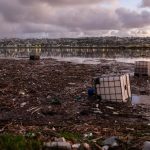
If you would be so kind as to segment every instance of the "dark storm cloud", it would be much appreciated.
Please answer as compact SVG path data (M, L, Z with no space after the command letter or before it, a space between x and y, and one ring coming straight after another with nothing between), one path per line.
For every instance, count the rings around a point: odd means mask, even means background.
M127 10L128 9L118 8L115 12L115 7L109 3L117 2L119 0L10 0L0 0L0 23L1 21L0 35L8 34L8 36L14 34L20 35L24 34L28 34L45 33L49 33L49 35L54 35L56 34L59 38L59 35L63 36L69 35L74 36L72 35L78 36L83 35L101 35L111 34L110 30L116 30L121 31L115 34L120 34L123 27L124 29L141 28L150 25L150 11L144 11L140 12ZM109 7L104 7L100 4L104 2L110 2L106 4Z
M24 15L20 12L25 11L23 6L19 5L18 1L14 0L13 0L11 4L10 5L10 1L8 0L0 0L0 13L4 18L5 19L8 21L13 22L18 22L16 21L24 18Z
M116 12L118 16L119 20L122 24L122 27L127 28L138 28L148 26L150 25L150 12L148 11L136 12L138 11L131 11L127 9L121 8L119 9L117 9Z
M34 6L26 6L19 3L18 4L18 0L12 0L13 2L10 6L10 4L9 0L0 0L0 13L7 22L13 23L34 22L45 23L45 21L43 21L48 19L48 13L50 10L48 9L44 10L43 5L37 4L32 5Z
M33 6L23 6L17 3L13 5L7 5L7 1L3 1L5 2L1 3L0 8L2 7L2 9L0 9L1 14L6 21L12 23L18 23L22 25L23 31L27 31L28 28L29 32L35 32L36 29L39 29L40 32L43 28L43 32L47 29L48 32L49 30L47 24L58 27L66 28L71 31L76 31L80 29L85 30L95 30L100 29L98 30L108 29L112 29L117 27L116 22L117 21L111 9L105 9L97 7L73 7L65 9L67 8L65 7L61 8L54 8L50 6L38 4L34 4ZM23 25L25 24L29 24L27 26ZM15 6L18 6L16 10ZM35 28L32 26L35 25ZM27 28L26 30L25 28L26 26ZM17 2L17 0L14 1ZM39 24L41 25L36 25ZM46 25L46 29L45 28Z
M72 30L75 30L79 28L83 30L95 30L100 29L98 30L108 29L117 28L118 26L116 23L117 20L112 10L108 9L100 9L97 7L93 7L95 8L85 8L71 9L65 10L67 11L61 9L60 12L57 13L60 15L55 15L51 18L54 18L51 23L52 23L66 27ZM62 10L62 14L61 12Z
M21 25L21 29L22 33L36 33L40 32L38 33L47 32L51 32L51 33L67 31L66 29L59 26L47 24L42 24L30 23L26 23Z
M47 16L49 17L43 17L46 16L40 13L39 15L38 12L34 12L31 14L36 14L26 19L26 22L21 22L22 26L22 32L26 33L27 32L34 33L39 31L40 32L50 32L54 31L56 32L61 30L62 31L76 32L92 30L101 30L112 29L117 28L119 24L116 25L117 19L114 18L116 18L113 14L111 10L102 9L100 10L97 8L86 8L71 9L65 10L65 8L63 9L57 10L55 13L51 13Z
M84 5L97 3L106 2L113 2L117 0L19 0L21 3L30 5L36 3L46 3L53 6L59 6L66 5L64 6L69 5L80 5L84 4Z

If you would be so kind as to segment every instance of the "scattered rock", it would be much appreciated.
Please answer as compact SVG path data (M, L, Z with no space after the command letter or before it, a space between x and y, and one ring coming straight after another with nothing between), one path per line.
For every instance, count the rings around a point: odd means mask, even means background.
M136 130L133 128L126 128L126 130L132 131Z
M119 113L117 112L113 112L114 115L119 115Z
M75 83L70 82L70 83L67 84L71 85L76 85L76 83Z
M28 103L24 102L20 104L20 107L23 107Z
M114 110L114 107L106 106L106 108L113 110Z
M66 142L66 139L63 137L59 138L55 138L55 142Z
M96 108L100 107L99 106L99 104L96 104Z
M87 143L83 143L83 149L86 150L91 150L90 145Z
M89 138L93 137L93 133L86 133L85 135L84 133L84 138Z
M105 140L104 139L103 145L106 145L112 147L119 146L118 141L118 137L114 136L113 136L109 138Z
M49 143L44 143L45 150L51 150L55 149L64 150L71 150L71 144L68 142L47 142Z
M99 110L93 112L96 114L104 114Z
M25 91L21 90L19 91L19 95L24 96L25 96Z
M48 95L47 98L49 100L52 98L51 95Z
M103 150L109 150L109 146L105 145L107 146L103 146L102 149Z
M81 146L81 144L77 143L79 144L73 144L72 147L73 150L79 150Z
M55 131L56 131L55 127L53 127L52 130Z

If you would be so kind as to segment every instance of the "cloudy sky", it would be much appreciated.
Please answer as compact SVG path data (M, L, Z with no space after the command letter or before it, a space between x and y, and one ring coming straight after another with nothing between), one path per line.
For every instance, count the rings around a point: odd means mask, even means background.
M150 0L0 0L0 38L8 37L13 37L30 38L34 37L43 38L43 37L50 38L73 37L102 36L150 36Z

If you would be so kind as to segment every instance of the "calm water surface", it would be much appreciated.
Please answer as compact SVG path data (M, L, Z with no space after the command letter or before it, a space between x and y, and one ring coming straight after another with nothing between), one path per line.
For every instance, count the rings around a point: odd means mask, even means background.
M110 60L115 60L119 62L133 63L138 60L150 60L150 50L132 50L128 49L124 50L114 49L105 49L79 48L81 49L73 48L67 48L63 49L57 48L49 48L47 49L41 49L41 58L53 58L59 61L65 61L82 64L98 64L100 63L100 59L104 58ZM27 49L23 48L18 50L16 49L12 49L6 48L8 49L0 49L0 57L3 58L13 58L17 59L22 58L29 58L30 53L30 49Z

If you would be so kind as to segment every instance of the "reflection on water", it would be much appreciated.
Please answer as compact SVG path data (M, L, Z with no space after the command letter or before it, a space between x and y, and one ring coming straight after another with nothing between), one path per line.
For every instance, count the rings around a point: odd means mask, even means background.
M78 57L65 57L57 56L53 56L50 58L56 59L58 61L63 61L75 63L80 64L99 64L101 63L101 59L105 57L96 58L92 58ZM105 60L114 60L118 62L131 63L135 63L135 61L150 61L150 58L143 58L139 57L141 58L137 57L139 58L105 58Z
M66 49L68 48L64 49L44 49L42 50L42 54L40 55L45 56L52 56L69 57L78 57L95 58L110 58L127 57L125 58L132 57L130 58L135 57L150 57L150 50L129 50L125 49L127 50L111 49L102 49L96 48L98 49L80 48L78 49L74 48Z
M100 58L92 58L78 57L65 57L55 56L50 57L58 61L63 61L70 62L78 64L100 64Z
M122 50L116 49L109 49L91 48L42 48L41 51L41 57L44 58L54 58L60 61L67 61L76 63L89 64L99 64L100 62L99 60L100 58L111 59L121 62L123 62L134 63L136 59L137 60L150 60L150 59L147 58L150 57L150 50L146 49L140 49L142 50L137 49L137 50L126 49ZM28 48L18 48L20 49L14 48L15 49L10 48L6 48L4 49L0 48L0 57L3 58L28 58L30 54L31 50Z
M132 104L146 104L150 105L150 95L133 95L132 98Z
M150 50L146 49L137 50L123 49L125 50L115 49L109 49L91 48L55 48L42 48L41 51L41 56L44 57L58 56L63 57L78 57L95 58L100 58L98 57L105 58L113 58L124 57L126 58L131 57L129 58L136 57L150 57ZM14 49L10 48L6 48L4 49L0 48L0 56L3 57L28 57L30 53L31 50L28 48L21 48L17 49L17 48Z
M116 60L118 62L133 63L135 63L135 61L150 61L150 58L139 57L137 58L115 58L112 60ZM110 60L112 59L107 59Z

